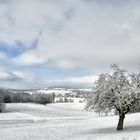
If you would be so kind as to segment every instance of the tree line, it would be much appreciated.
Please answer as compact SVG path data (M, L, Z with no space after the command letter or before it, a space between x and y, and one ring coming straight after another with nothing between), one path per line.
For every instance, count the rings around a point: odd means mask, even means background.
M45 94L41 93L41 94L36 93L32 94L27 93L20 91L22 92L15 93L6 91L6 92L2 90L0 92L0 96L3 97L5 103L23 103L32 102L36 103L45 104L54 102L54 95L52 94Z

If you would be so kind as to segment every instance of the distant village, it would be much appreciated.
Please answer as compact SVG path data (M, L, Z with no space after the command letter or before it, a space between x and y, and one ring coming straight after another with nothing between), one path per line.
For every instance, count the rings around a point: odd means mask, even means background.
M86 102L86 99L87 95L91 93L93 91L90 89L71 89L55 88L47 88L49 89L45 89L41 90L42 89L31 91L26 91L27 93L34 94L45 94L52 95L53 97L52 99L54 100L51 102L56 102L54 103L60 102L58 103L62 102L77 103L81 103Z

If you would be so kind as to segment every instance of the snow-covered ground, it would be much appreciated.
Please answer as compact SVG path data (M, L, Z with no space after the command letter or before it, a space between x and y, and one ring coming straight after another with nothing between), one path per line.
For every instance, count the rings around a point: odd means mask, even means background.
M94 113L90 113L83 110L85 104L77 103L60 103L44 105L33 104L27 103L29 104L23 104L7 104L6 108L8 108L6 112L0 114L0 140L140 140L140 113L130 114L126 116L125 121L124 127L124 131L116 131L116 125L118 120L118 116L99 117Z

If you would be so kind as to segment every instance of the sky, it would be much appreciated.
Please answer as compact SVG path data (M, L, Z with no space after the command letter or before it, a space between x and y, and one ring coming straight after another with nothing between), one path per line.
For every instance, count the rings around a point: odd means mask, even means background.
M22 89L31 88L58 87L85 88L92 87L94 82L100 73L105 73L110 71L110 65L114 63L126 68L131 71L135 71L139 69L140 45L140 0L63 0L0 0L0 88L18 88Z

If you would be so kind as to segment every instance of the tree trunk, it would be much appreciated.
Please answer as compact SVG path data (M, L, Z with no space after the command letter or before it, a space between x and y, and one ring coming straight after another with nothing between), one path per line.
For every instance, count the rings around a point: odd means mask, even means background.
M119 120L117 128L117 130L123 130L123 126L125 115L126 114L122 114L120 115L119 116Z

